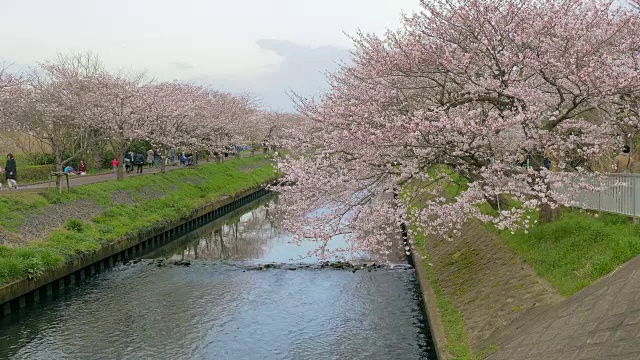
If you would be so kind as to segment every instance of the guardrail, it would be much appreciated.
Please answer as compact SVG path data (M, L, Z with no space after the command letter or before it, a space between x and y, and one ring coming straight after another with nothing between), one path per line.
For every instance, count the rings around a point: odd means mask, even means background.
M580 205L580 207L587 209L614 213L636 217L640 217L640 174L604 174L594 175L592 179L588 179L592 185L603 188L603 190L597 191L581 191L577 193L575 199Z

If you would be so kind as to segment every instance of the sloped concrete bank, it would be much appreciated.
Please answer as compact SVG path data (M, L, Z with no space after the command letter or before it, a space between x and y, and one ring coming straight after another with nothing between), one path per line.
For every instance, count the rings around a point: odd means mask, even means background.
M497 350L505 331L510 325L545 310L565 299L545 280L540 278L530 266L522 261L504 242L499 236L485 229L480 222L469 221L463 228L462 235L457 239L450 241L428 236L417 250L412 252L412 259L415 265L439 359L471 359L487 357ZM442 312L443 303L447 304L447 309ZM422 254L427 255L427 261L423 261ZM438 288L433 288L432 283Z
M600 279L567 298L561 296L559 292L514 253L500 236L488 230L479 222L471 221L463 226L461 237L451 241L428 236L412 254L439 359L541 360L552 359L640 359L640 256L636 256ZM427 254L427 261L423 261L423 254Z
M633 360L640 359L640 256L636 256L607 275L558 304L510 325L496 338L497 350L489 359L498 360L592 359Z
M46 299L65 288L78 285L85 279L117 263L133 259L147 253L157 247L165 244L177 237L193 230L211 221L223 216L256 199L269 193L264 187L254 187L239 192L232 196L227 196L207 205L194 210L186 218L163 225L146 232L118 240L93 252L76 255L63 266L58 268L45 271L42 275L34 279L24 278L0 287L0 316L6 316L31 304Z

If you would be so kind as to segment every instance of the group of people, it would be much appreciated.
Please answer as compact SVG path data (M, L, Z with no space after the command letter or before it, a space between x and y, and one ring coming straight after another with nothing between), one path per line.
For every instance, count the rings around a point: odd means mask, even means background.
M0 167L0 173L4 173L7 184L9 189L13 188L18 189L17 178L17 170L16 161L13 154L9 153L7 157L6 163L4 168ZM0 181L0 188L2 187L2 183Z
M84 161L80 161L80 162L76 171L71 164L67 164L63 170L64 173L70 174L83 176L86 175L87 171L86 165Z
M136 173L142 173L145 165L149 168L161 166L163 158L161 153L150 148L145 154L141 152L136 153L130 152L125 153L123 166L126 173L131 173L136 166ZM171 150L170 156L164 158L165 164L174 166L180 164L180 166L188 166L197 164L199 157L198 153L192 154L181 153L178 155L175 150ZM114 158L111 162L113 171L116 172L119 165L117 158Z
M124 172L129 173L133 171L135 164L136 169L136 173L141 174L146 163L151 167L154 161L154 154L153 150L149 150L147 157L145 162L145 156L141 153L137 153L129 152L125 153L124 158ZM116 157L111 161L112 168L114 173L117 172L119 162Z

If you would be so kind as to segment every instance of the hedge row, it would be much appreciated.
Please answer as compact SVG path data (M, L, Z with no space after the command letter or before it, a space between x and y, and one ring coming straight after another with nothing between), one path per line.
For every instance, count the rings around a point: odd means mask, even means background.
M31 165L33 166L18 167L17 172L18 183L28 183L32 182L45 181L49 179L49 174L56 169L54 165Z

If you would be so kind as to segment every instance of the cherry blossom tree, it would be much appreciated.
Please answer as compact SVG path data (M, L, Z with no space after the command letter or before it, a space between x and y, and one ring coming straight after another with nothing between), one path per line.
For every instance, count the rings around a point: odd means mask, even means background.
M217 153L219 157L221 153L229 150L229 146L245 140L247 133L252 132L251 128L255 125L251 120L256 111L256 107L255 98L249 95L239 95L208 89L206 96L205 109L205 113L197 123L196 133L194 137L199 140L199 146L213 153Z
M84 154L92 140L91 129L86 120L86 98L90 91L87 80L104 70L102 64L98 58L91 54L86 54L59 55L55 60L41 63L36 68L32 69L25 84L15 91L14 101L12 114L6 128L16 133L13 137L17 143L25 139L35 138L51 150L55 157L55 168L60 173L65 164ZM30 137L20 136L22 132Z
M150 117L146 111L144 95L145 87L150 84L145 78L145 74L134 74L132 75L103 73L92 77L89 84L90 88L87 97L87 119L92 127L102 130L111 148L115 152L119 162L124 164L124 153L134 140L145 139L151 125L148 121ZM117 170L117 176L119 180L124 178L123 168L119 166Z
M247 119L244 138L255 144L260 143L265 144L265 149L271 146L279 146L290 138L288 134L291 130L296 128L304 120L300 115L266 110L257 110Z
M14 104L16 100L16 94L20 92L23 81L21 74L15 74L9 71L9 66L8 66L0 62L0 125L3 125L2 128L6 128L6 123L10 118L10 114L15 108Z
M147 81L144 74L108 73L96 55L90 53L80 54L60 55L53 61L40 63L31 72L26 83L19 77L0 67L0 122L4 131L8 130L29 136L10 136L16 141L35 138L55 155L57 171L61 171L64 165L91 150L104 149L106 144L114 151L122 163L126 149L136 140L148 140L166 156L170 148L179 148L189 151L204 149L221 152L225 147L245 139L248 135L262 132L261 123L252 120L258 111L257 102L252 96L220 92L210 88L188 83ZM117 179L122 179L124 174L119 166Z
M401 224L410 221L422 232L452 238L459 234L460 225L473 218L511 229L530 226L529 210L541 208L541 219L552 217L555 207L572 202L569 189L585 169L575 158L591 158L624 144L621 127L639 127L637 114L616 109L630 109L630 99L638 96L640 89L640 23L637 9L602 0L422 0L422 11L404 18L401 30L387 32L384 37L362 33L352 37L356 47L350 64L328 77L332 90L318 101L298 98L298 110L308 118L291 141L292 156L280 159L279 168L286 174L281 185L274 188L282 194L283 225L299 239L318 240L320 253L335 235L345 236L349 245L345 250L387 251ZM557 159L561 172L549 172L544 165L545 153ZM488 202L495 211L481 211L481 205ZM442 194L445 184L450 196ZM518 165L528 161L527 169Z
M170 149L180 147L186 149L196 146L200 142L195 137L202 118L206 117L207 89L196 85L176 82L166 82L147 86L143 90L145 104L144 112L147 118L144 137L161 150L163 158L160 171L165 172L165 164L164 157L169 153Z

